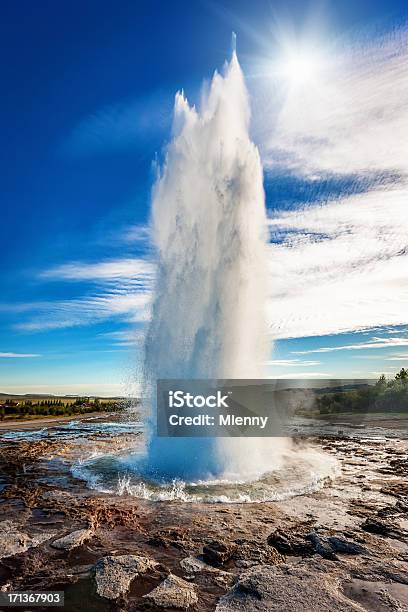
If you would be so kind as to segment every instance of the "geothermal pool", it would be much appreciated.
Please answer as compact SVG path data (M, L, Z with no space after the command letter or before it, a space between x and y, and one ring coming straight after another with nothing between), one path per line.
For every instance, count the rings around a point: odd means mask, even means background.
M281 454L279 466L253 478L244 478L239 474L225 472L222 476L197 479L167 478L149 471L146 461L144 427L143 422L116 415L52 425L45 427L19 430L0 432L0 443L48 440L58 447L66 445L70 450L64 454L59 469L81 480L91 490L116 496L130 497L157 502L166 501L196 503L246 503L277 502L320 490L340 475L339 463L332 454L326 453L310 444L306 446L303 441L296 441ZM368 442L380 448L384 442L401 436L401 431L392 423L387 424L374 419L364 427L353 428L353 423L342 424L342 428L350 442ZM311 436L334 436L333 424L320 420L308 419L296 426L308 425Z
M187 481L180 479L167 480L160 476L143 476L143 457L134 452L130 454L95 456L76 463L72 468L72 474L76 477L84 480L91 488L107 493L119 495L126 495L153 501L171 501L205 503L248 503L284 500L295 496L316 491L335 478L339 471L337 460L316 449L310 448L300 451L288 451L283 455L280 467L266 473L254 480L242 480L239 475L226 473L221 477Z
M209 476L201 479L184 479L156 474L149 469L149 463L145 453L144 424L140 421L135 421L124 418L111 417L105 420L100 418L72 421L64 424L27 430L0 432L0 441L46 440L68 445L71 449L64 459L64 467L75 477L83 481L90 489L114 495L127 496L154 501L168 501L212 503L240 503L278 501L319 490L338 475L338 464L334 458L314 448L302 446L287 449L281 456L279 466L256 476L244 478L238 473L227 472L217 477Z

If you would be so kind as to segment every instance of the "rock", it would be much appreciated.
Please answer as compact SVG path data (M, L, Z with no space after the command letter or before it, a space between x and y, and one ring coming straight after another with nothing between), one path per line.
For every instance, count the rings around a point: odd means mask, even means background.
M228 561L233 556L238 546L234 543L230 543L220 540L218 541L214 540L204 545L203 550L203 557L205 561L213 565L222 565Z
M8 520L0 522L0 559L18 554L23 553L29 549L38 546L43 542L51 538L55 534L51 532L43 533L39 533L31 536L26 533L19 531L19 526L12 521Z
M330 545L334 551L339 553L355 555L365 553L367 552L367 549L360 545L354 542L345 540L337 537L332 536L327 538Z
M359 499L351 499L349 502L349 507L347 511L348 514L354 515L362 518L366 518L371 516L378 511L378 503L374 503Z
M312 543L315 553L320 555L324 558L332 560L338 560L335 552L346 554L360 554L367 551L366 549L358 544L343 539L338 537L331 536L327 538L320 536L313 532L305 537Z
M395 505L391 505L385 506L379 510L378 509L377 515L381 518L388 518L394 515L403 515L408 514L408 504L407 504L400 500L398 500Z
M51 544L52 547L57 549L70 551L71 550L82 545L83 543L91 538L93 534L93 530L89 529L81 529L70 533L63 537L53 541Z
M405 541L408 537L408 532L397 525L385 520L369 517L361 525L361 529L368 532L378 535L382 535L387 537Z
M190 556L185 558L180 561L180 565L186 572L190 574L194 574L202 572L219 573L227 573L206 563L197 557Z
M361 525L361 529L368 532L381 535L388 535L393 528L391 524L384 520L379 519L371 517L368 517Z
M313 548L313 552L322 556L323 558L333 560L338 560L331 545L325 538L319 536L314 531L306 536L306 539L311 542Z
M258 542L255 540L238 539L234 541L239 545L233 556L236 567L250 567L254 565L271 564L272 565L285 562L285 557L272 546L265 544L265 542Z
M313 532L305 537L312 543L315 553L321 555L324 559L339 560L335 553L352 554L360 554L367 551L363 546L347 540L337 537L331 536L327 538L320 536Z
M399 498L406 499L408 495L408 483L403 481L393 482L384 485L381 487L380 492L389 495Z
M258 565L243 573L229 593L221 598L216 608L216 612L264 612L268 611L283 612L297 612L301 610L325 612L343 612L362 611L361 607L344 596L339 590L337 579L304 562L291 566L286 564L278 566Z
M195 557L190 556L185 558L180 561L180 565L183 570L190 575L196 574L206 570L209 571L216 571L216 569L209 565L205 563L201 560Z
M198 603L198 597L193 585L178 577L172 574L169 574L166 579L162 582L152 591L143 597L158 607L166 609L171 608L186 610Z
M282 554L298 556L309 557L315 554L321 555L323 558L335 561L338 560L336 553L352 554L359 554L366 551L365 548L357 544L338 537L324 537L314 532L303 535L285 533L278 529L269 536L267 542L278 550Z
M120 556L108 556L101 559L94 566L96 589L99 596L109 599L116 599L126 593L133 579L139 575L155 568L159 564L145 556L133 555L122 555Z
M196 574L203 573L211 574L213 578L219 585L230 585L234 578L233 574L209 565L200 559L196 557L189 556L181 560L180 563L181 568L185 571L188 578L194 578Z
M405 476L408 472L408 460L405 458L398 458L396 459L391 459L386 467L378 468L378 472L386 474L391 474L394 476L400 475Z
M268 545L272 546L280 553L284 555L303 556L311 556L314 552L313 546L311 542L305 540L305 536L286 532L280 529L277 529L267 537L267 541Z
M173 547L183 550L188 543L188 534L186 530L181 528L167 528L169 529L164 529L154 532L148 540L148 544L153 546L166 548Z

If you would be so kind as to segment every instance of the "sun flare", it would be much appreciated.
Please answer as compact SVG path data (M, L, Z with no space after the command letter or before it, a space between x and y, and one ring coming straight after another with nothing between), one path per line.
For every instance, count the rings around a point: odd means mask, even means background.
M280 61L278 70L280 77L293 85L300 85L312 81L316 81L321 74L324 66L323 59L316 54L314 54L302 51L297 51L287 55Z

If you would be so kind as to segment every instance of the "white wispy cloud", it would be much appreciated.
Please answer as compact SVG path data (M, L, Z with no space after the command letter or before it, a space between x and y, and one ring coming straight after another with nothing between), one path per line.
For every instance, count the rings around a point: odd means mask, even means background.
M43 271L39 276L42 281L57 281L73 282L87 281L88 285L95 290L88 289L87 293L71 299L25 304L25 310L30 314L16 325L18 329L32 332L80 326L92 325L108 319L114 319L133 323L145 321L149 316L149 306L155 269L151 262L140 258L127 258L93 263L77 262L60 265Z
M269 360L263 363L266 365L271 366L294 367L310 367L322 364L320 361L304 361L300 359L277 359L275 360Z
M99 295L63 301L57 301L50 303L46 309L40 309L27 320L16 324L18 329L32 332L83 326L96 324L108 319L116 319L133 323L144 322L148 317L148 308L150 300L150 293L142 291L134 292L127 291L122 294L118 293L106 293Z
M307 176L309 180L336 176L341 193L341 175L346 182L355 176L366 189L365 193L313 204L313 187L310 188L310 202L302 209L287 212L277 211L269 221L273 242L270 247L270 297L268 312L272 336L276 338L333 334L370 328L402 325L408 323L408 217L406 213L408 194L408 160L406 144L408 140L408 30L402 27L388 35L336 50L336 55L327 62L328 69L312 84L307 81L295 88L288 88L277 116L271 117L269 136L265 128L262 147L265 166L293 177ZM263 114L263 125L269 123Z
M349 41L346 47L333 49L332 57L326 49L326 67L313 84L306 80L296 88L289 88L268 141L264 145L266 164L283 164L297 171L312 175L317 172L355 173L388 171L406 173L408 169L408 157L406 153L406 143L408 139L408 75L406 67L408 61L407 28L394 29L390 34L353 44Z
M144 335L143 330L139 329L131 329L102 333L102 337L110 341L116 346L133 346L140 347L143 343L144 339Z
M149 225L137 224L131 226L127 228L122 232L121 237L122 241L132 243L141 243L147 245L151 238L151 231Z
M270 228L274 242L269 246L270 272L270 298L268 310L272 336L276 338L332 334L374 327L408 324L408 218L406 211L408 189L404 184L385 191L377 190L320 205L312 205L301 210L276 213L270 220Z
M40 278L52 280L64 280L81 281L86 280L91 281L110 280L114 281L119 280L133 280L144 283L152 281L154 273L154 267L152 263L144 259L138 258L127 258L93 263L73 262L56 266L44 271L40 274Z
M4 352L0 352L0 358L34 358L41 357L41 354L24 353Z
M269 220L272 236L280 240L269 245L269 299L266 309L272 338L282 338L332 334L377 327L408 324L408 287L406 271L408 267L408 217L405 213L406 192L401 186L385 192L374 191L331 202L325 205L313 205L301 210L277 213ZM155 278L155 263L142 258L129 258L92 263L80 262L63 264L44 271L40 280L83 281L95 284L97 292L70 300L38 304L26 304L20 311L36 311L35 315L22 319L19 328L31 331L92 324L111 317L127 321L146 321L149 315L148 309Z
M314 353L327 353L347 350L345 351L356 350L377 349L392 348L398 346L408 346L408 338L372 338L369 342L363 343L358 343L346 345L322 347L300 351L293 351L293 354L302 355Z

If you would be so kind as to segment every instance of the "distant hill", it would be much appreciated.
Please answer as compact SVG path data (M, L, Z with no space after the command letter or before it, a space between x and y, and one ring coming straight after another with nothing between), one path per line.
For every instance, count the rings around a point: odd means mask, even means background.
M59 400L68 399L77 399L81 397L86 397L92 399L115 400L123 400L127 398L120 396L105 397L94 395L89 395L85 394L81 395L69 395L41 394L30 393L24 394L18 394L6 393L0 392L0 398L12 398L31 399L35 400L42 399L61 399Z
M367 389L374 385L376 381L374 380L371 380L358 383L347 384L336 386L325 387L315 388L311 389L317 394L336 393L342 393L355 390Z

